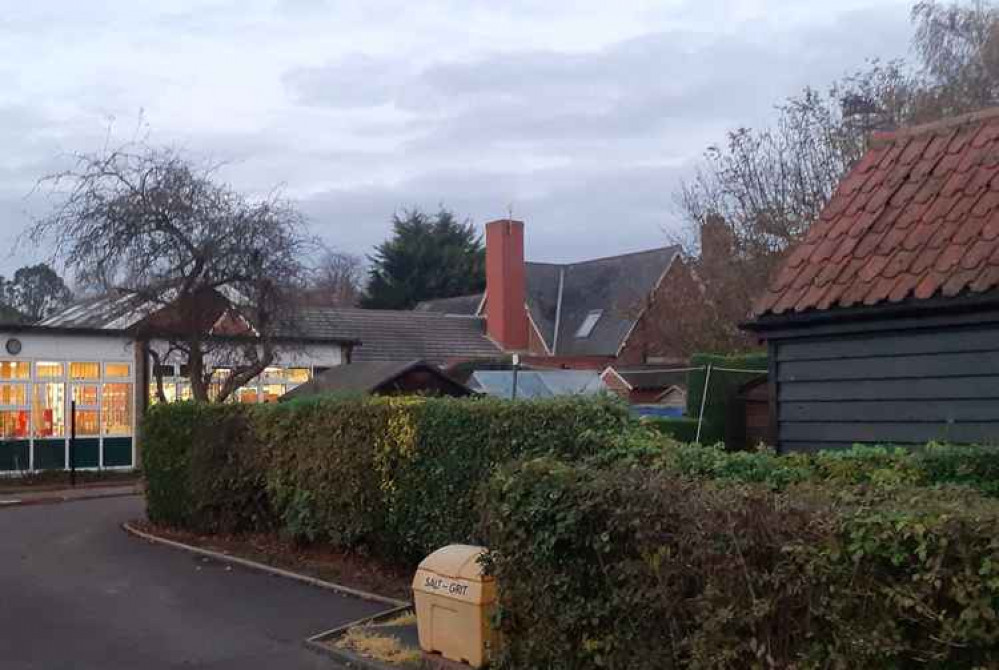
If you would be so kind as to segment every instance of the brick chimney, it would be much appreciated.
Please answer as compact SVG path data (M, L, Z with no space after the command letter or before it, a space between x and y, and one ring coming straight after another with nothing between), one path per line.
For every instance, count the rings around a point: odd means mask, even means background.
M505 219L486 223L486 289L487 293L486 314L488 335L506 351L525 351L528 347L528 322L525 305L526 295L526 274L524 254L524 222Z

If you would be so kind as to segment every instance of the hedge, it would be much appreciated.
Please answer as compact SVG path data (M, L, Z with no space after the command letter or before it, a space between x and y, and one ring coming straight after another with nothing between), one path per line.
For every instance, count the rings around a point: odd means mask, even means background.
M486 565L500 584L497 621L505 640L499 668L609 669L714 668L958 668L995 667L999 660L999 504L965 489L888 488L797 485L778 492L764 486L693 479L660 469L621 465L604 468L542 459L502 469L490 482L483 531L491 551Z
M712 444L725 441L730 401L738 388L761 374L724 372L720 370L712 370L708 388L708 393L704 409L704 416L700 440L701 444ZM753 353L727 355L697 354L691 357L690 366L698 368L688 373L687 384L687 415L696 418L700 416L708 365L718 368L733 370L745 370L766 371L768 367L768 358L766 353Z
M693 443L696 438L698 419L690 417L657 417L655 418L646 418L642 419L642 424L662 435L673 439L683 443Z
M267 406L168 404L153 406L144 421L144 452L150 521L207 533L276 529L302 541L323 541L341 548L362 549L406 563L449 543L473 541L478 515L478 492L497 466L515 459L543 455L574 459L593 455L630 424L626 406L615 400L570 398L512 402L493 399L407 399L327 397Z

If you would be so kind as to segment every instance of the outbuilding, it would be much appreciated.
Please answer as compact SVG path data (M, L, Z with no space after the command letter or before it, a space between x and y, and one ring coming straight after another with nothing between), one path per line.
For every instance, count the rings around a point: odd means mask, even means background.
M917 445L936 440L957 443L999 443L999 110L990 110L937 123L876 135L863 159L845 177L802 243L792 250L766 294L756 303L754 320L746 325L768 342L771 441L782 451L849 447L857 443Z
M281 401L324 394L339 393L355 393L384 396L409 395L464 397L475 395L472 390L448 376L439 368L424 361L416 360L408 362L357 362L333 368L318 375L310 381L291 390L282 397Z

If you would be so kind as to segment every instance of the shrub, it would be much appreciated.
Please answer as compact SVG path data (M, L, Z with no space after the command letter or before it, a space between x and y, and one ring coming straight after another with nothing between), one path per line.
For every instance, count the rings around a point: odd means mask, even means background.
M500 610L497 619L506 641L499 663L504 668L715 668L992 667L999 659L999 624L995 609L998 601L999 505L965 490L873 489L796 485L778 493L764 486L696 480L632 465L602 468L543 459L501 469L489 484L483 527L491 552L486 565L499 581Z
M729 404L738 388L761 374L757 374L723 371L731 370L766 371L768 367L768 358L766 353L752 353L730 355L696 354L692 357L690 363L692 367L705 368L709 365L724 370L712 370L704 410L703 422L700 442L705 445L726 441L726 427L729 416ZM706 369L692 370L688 375L687 415L695 418L700 416L705 384L707 373Z
M642 420L642 424L663 435L683 443L693 443L696 438L698 419L690 417L660 417L656 418L647 418Z
M570 398L535 401L325 397L267 406L164 405L153 408L144 425L151 520L205 532L253 530L275 526L298 540L327 542L342 548L363 548L394 560L409 561L449 543L472 541L478 517L478 491L497 466L517 458L547 455L569 459L593 456L630 426L627 408L615 400Z

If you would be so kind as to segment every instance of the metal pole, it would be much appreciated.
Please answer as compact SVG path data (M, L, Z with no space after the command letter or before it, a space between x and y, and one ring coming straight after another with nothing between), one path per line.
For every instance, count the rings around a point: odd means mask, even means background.
M513 368L512 391L512 400L517 400L518 384L518 377L520 361L519 355L515 354L513 356Z
M700 440L704 412L708 390L712 369L712 365L710 362L707 367L701 401L696 434L695 438L695 442L699 444Z
M71 429L69 450L70 466L70 476L71 486L75 487L76 483L76 400L71 400L71 410L70 425Z

